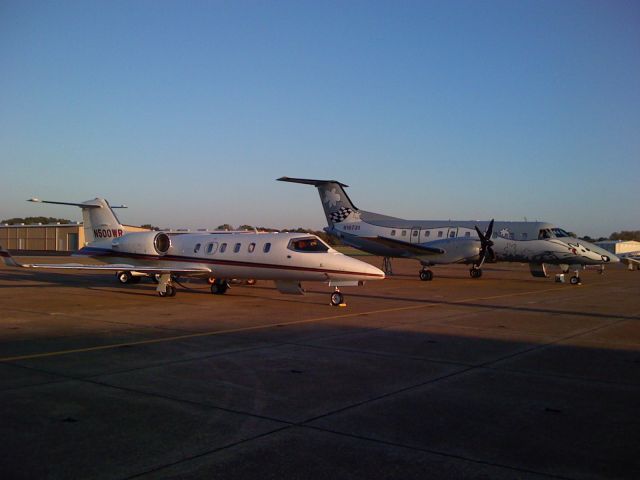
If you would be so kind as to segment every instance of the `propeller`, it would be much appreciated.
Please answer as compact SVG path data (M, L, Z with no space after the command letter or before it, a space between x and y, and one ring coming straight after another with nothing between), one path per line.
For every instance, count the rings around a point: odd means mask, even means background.
M477 233L481 243L479 254L479 262L475 266L477 269L481 268L485 261L494 262L496 258L495 253L493 249L494 242L491 240L494 222L494 219L492 219L489 224L486 231L483 234L478 227L479 226L474 226Z

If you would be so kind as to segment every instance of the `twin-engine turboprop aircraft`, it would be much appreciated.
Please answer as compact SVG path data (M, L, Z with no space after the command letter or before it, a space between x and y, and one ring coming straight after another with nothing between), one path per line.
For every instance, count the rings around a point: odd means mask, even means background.
M358 285L367 280L379 280L384 278L384 273L376 267L337 252L316 236L296 233L265 233L225 232L169 234L164 232L127 232L126 227L121 224L106 200L98 198L82 203L52 202L34 199L30 201L79 206L82 210L87 244L77 253L106 263L102 265L68 264L19 264L0 245L0 256L8 266L28 268L115 271L121 283L132 283L144 276L151 276L158 281L157 292L160 297L174 296L176 292L174 281L176 276L202 277L210 280L212 294L226 293L229 279L253 279L274 280L277 288L280 292L302 294L301 281L324 282L336 288L331 295L331 305L343 304L343 296L338 287Z
M433 274L429 267L433 265L455 263L471 264L470 274L473 279L482 276L482 267L485 262L503 261L528 263L532 275L536 277L547 277L545 264L560 265L563 271L575 270L575 274L569 279L572 284L580 283L579 268L588 265L601 265L620 261L615 255L595 245L575 238L553 224L542 222L496 222L417 220L406 220L361 210L355 207L343 189L346 185L334 180L323 180L282 177L280 181L313 185L318 189L328 224L326 231L349 245L367 252L385 257L385 271L390 274L390 257L414 258L423 264L419 274L422 280L432 280Z

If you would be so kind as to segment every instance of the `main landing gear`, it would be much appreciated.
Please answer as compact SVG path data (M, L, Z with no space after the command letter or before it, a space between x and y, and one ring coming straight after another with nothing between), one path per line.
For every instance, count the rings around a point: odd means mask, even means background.
M384 256L383 261L382 269L386 276L394 275L393 274L392 263L390 257L385 257Z
M134 276L130 271L120 271L116 273L116 277L121 284L130 284L139 283L142 277L138 276Z
M157 292L160 297L172 297L176 295L176 287L172 283L171 274L167 273L163 273L158 276L158 285L156 289Z
M470 274L471 278L480 278L482 275L482 269L478 267L475 266L470 269Z
M425 281L431 281L433 278L433 273L429 268L425 266L420 270L419 275L420 280Z
M211 284L211 293L216 295L220 295L224 294L228 290L229 286L228 282L225 280L219 279L215 279Z

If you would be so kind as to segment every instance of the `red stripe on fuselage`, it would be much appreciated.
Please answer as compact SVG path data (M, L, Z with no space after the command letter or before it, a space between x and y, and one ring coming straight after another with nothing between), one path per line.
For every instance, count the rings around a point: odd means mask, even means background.
M158 256L156 255L138 254L126 252L117 252L107 249L100 249L93 247L85 247L78 252L82 255L102 258L107 257L126 258L158 261L162 260L167 261L231 266L259 268L312 272L342 274L352 274L366 276L374 278L382 278L383 275L371 273L336 270L317 268L292 266L251 262L245 262L229 260L223 260L203 259L195 257L186 257L171 255Z

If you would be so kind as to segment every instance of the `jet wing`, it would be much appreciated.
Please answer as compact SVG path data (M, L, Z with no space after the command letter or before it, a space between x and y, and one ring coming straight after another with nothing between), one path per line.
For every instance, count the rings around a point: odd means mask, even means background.
M407 251L413 254L422 256L427 255L437 255L446 253L442 248L430 247L420 244L411 243L386 237L379 236L374 238L368 238L372 241L388 247L395 248L395 249Z
M0 257L8 266L25 268L44 269L77 270L106 271L110 272L125 271L132 271L149 274L176 273L210 273L211 269L204 267L162 267L158 266L152 267L139 265L125 264L117 264L91 265L74 263L66 264L23 264L19 263L4 249L0 246Z

